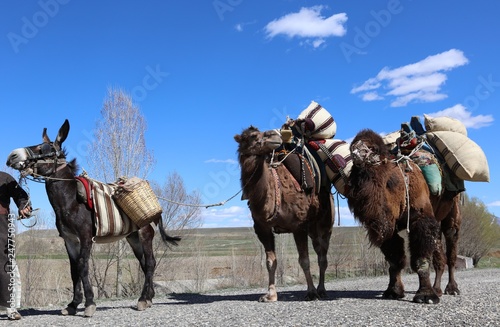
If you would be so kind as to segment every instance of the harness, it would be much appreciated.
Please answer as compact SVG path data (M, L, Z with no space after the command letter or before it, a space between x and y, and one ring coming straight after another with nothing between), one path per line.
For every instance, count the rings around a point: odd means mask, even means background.
M60 151L55 149L51 143L43 143L41 146L41 154L36 154L29 148L24 148L28 156L27 158L28 164L21 172L24 176L31 175L35 178L54 179L49 177L38 174L38 170L40 165L45 164L54 164L52 172L49 172L48 175L54 174L62 169L67 165L65 157L59 157L64 154Z

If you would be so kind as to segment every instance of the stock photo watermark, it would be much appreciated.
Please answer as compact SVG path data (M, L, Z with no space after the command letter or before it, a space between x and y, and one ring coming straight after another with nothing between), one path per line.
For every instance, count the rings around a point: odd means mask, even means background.
M17 284L16 275L16 270L15 251L16 246L15 242L16 232L15 222L14 224L15 215L9 213L8 218L7 240L8 238L7 247L7 251L8 259L6 268L9 276L8 290L10 294L9 293L9 298L7 301L9 304L10 308L15 309L16 307L16 288Z
M164 80L169 74L165 72L160 69L160 65L157 64L154 68L148 65L145 69L147 74L142 78L142 83L132 88L131 93L133 99L137 102L143 101L147 96L149 92L155 90Z
M500 81L494 81L491 73L486 78L481 75L478 78L479 84L475 87L473 95L467 96L464 100L464 106L470 110L478 109L480 102L486 100L494 93L496 89L500 87Z
M221 195L222 190L226 189L230 186L231 182L235 178L239 179L241 173L239 163L235 160L213 160L212 162L226 163L223 169L217 172L211 171L208 174L211 181L204 186L202 192L202 200L207 203L216 200L222 200L216 198ZM286 121L289 114L286 108L281 109L273 108L272 110L273 116L269 121L267 128L272 129L280 128Z
M41 0L37 2L40 9L30 16L32 17L24 16L21 19L22 24L19 32L8 32L7 37L13 50L17 54L20 50L20 46L25 45L39 34L40 30L44 28L50 21L53 18L58 14L62 5L66 5L71 0Z
M223 21L224 19L224 15L229 12L233 12L236 7L240 5L244 1L242 0L213 0L212 5L220 20Z
M380 35L383 29L388 27L392 21L393 17L399 14L403 11L404 7L400 0L389 0L385 9L382 9L378 11L372 10L369 12L372 19L366 22L362 27L356 25L353 29L355 34L351 42L341 42L339 46L347 62L351 63L353 55L362 55L366 53L363 50L369 46L373 39Z

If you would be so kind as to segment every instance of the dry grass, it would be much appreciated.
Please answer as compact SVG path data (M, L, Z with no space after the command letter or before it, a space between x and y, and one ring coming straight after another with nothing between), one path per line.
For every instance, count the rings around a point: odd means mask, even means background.
M265 289L267 285L267 271L265 265L265 254L254 233L252 228L229 228L225 229L200 229L181 232L183 239L178 247L167 249L157 236L155 246L156 250L157 266L154 279L157 284L157 296L165 292L177 291L170 286L183 280L182 292L201 292L215 288L257 287ZM62 240L57 235L57 231L41 231L31 230L18 236L18 259L23 285L23 306L36 306L59 305L67 303L71 300L72 292L69 264ZM363 229L343 227L334 229L330 247L328 277L335 278L350 276L382 274L388 270L379 249L369 247ZM96 245L93 250L93 265L90 269L95 294L104 297L115 297L116 267L113 249L104 245ZM297 261L298 257L292 235L288 234L281 234L276 236L278 262L277 281L278 286L300 283L305 283L303 273ZM142 287L143 278L137 261L131 252L130 248L127 244L123 259L123 273L124 295L130 297L137 297ZM310 248L311 268L313 275L317 277L318 271L316 255ZM107 269L105 280L102 272Z

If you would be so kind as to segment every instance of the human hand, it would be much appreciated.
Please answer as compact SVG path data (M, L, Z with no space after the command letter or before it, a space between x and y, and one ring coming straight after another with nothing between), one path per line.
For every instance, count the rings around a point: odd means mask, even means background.
M19 215L24 218L29 217L31 214L32 210L31 206L27 206L24 208L19 210Z

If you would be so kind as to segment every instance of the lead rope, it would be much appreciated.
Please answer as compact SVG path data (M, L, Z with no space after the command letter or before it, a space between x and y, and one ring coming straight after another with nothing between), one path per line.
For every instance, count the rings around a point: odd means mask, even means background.
M405 191L406 199L407 219L407 225L406 230L409 235L410 232L410 204L409 189L409 185L408 176L403 172L403 168L401 166L399 162L404 156L395 161L397 162L396 163L401 172L405 182ZM408 161L406 161L407 164L411 171L411 167L409 165Z

